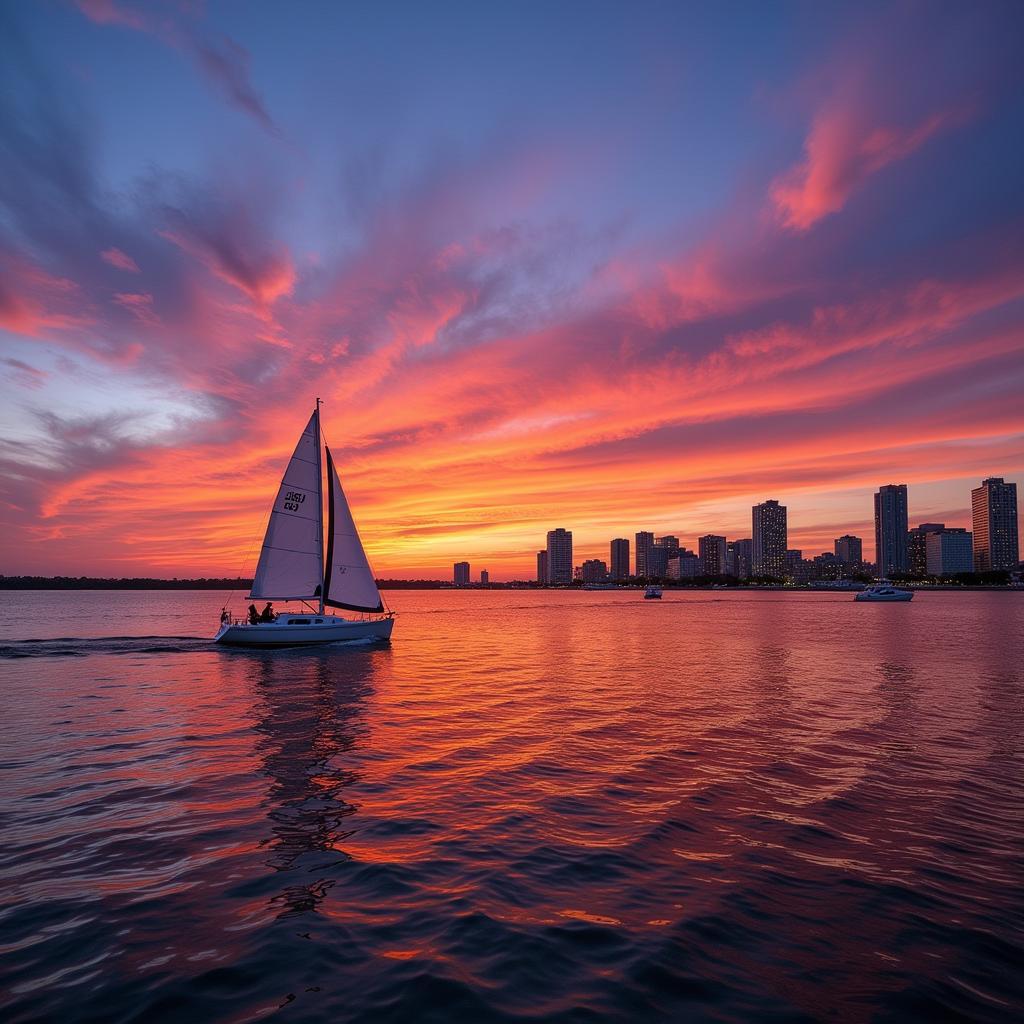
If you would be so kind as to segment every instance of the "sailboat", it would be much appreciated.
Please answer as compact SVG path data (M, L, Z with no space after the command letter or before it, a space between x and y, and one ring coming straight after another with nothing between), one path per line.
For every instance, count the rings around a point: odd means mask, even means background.
M259 647L284 647L358 640L389 640L394 624L393 613L386 610L360 539L329 448L321 441L320 402L319 398L287 466L270 515L249 599L304 602L309 610L303 613L280 613L271 621L250 622L232 619L225 613L214 641L222 644ZM324 555L322 451L326 453L328 488L326 542L326 559ZM362 613L360 617L343 617L325 609L339 609Z

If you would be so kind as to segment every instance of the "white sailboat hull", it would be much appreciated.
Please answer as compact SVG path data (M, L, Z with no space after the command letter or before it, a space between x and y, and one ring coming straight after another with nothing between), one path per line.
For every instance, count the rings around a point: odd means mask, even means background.
M214 638L214 642L234 646L257 647L282 647L305 646L350 641L384 641L390 639L394 623L391 617L361 620L351 620L329 615L280 615L275 622L252 624L246 623L224 624Z

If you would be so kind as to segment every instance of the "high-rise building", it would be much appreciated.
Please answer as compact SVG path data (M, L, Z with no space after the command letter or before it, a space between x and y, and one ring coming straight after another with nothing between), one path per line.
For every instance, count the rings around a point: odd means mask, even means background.
M752 575L759 576L784 577L786 568L786 555L788 535L787 522L787 509L776 500L771 499L753 507L752 512L753 537L752 542Z
M660 537L656 540L655 545L665 549L667 558L675 557L678 553L680 548L680 543L677 537L670 535Z
M890 484L881 486L874 497L877 576L884 578L894 573L906 572L908 568L907 546L908 516L907 484Z
M489 585L489 573L486 569L480 570L480 581L481 585Z
M926 572L933 575L944 575L971 572L973 568L973 555L972 534L962 528L945 528L938 530L934 530L924 535L926 542Z
M581 568L580 577L584 583L595 583L607 581L608 576L608 569L606 564L603 560L593 559L583 561Z
M711 535L706 535L699 538L698 542L699 556L701 564L701 574L707 576L719 576L727 573L727 544L725 536Z
M700 560L696 553L682 548L679 553L668 561L666 573L667 578L674 579L694 578L700 574Z
M548 584L548 554L546 549L537 552L537 582L542 585Z
M907 550L908 568L911 573L917 575L924 575L930 572L927 565L927 538L928 534L945 530L945 524L937 523L923 523L907 532Z
M651 578L664 578L667 574L669 557L678 553L678 548L673 548L656 543L648 549L646 564L646 575Z
M805 574L805 568L803 564L803 557L801 549L787 549L785 555L786 577L796 582L803 582L803 577Z
M863 561L862 538L851 535L844 535L834 540L834 554L839 561L851 566L859 566Z
M751 539L740 539L730 543L733 549L734 563L733 574L739 579L747 579L752 576L753 546Z
M573 574L572 547L572 532L562 528L558 528L547 532L547 561L548 583L554 585L571 583Z
M1019 547L1017 509L1017 488L1015 483L1007 483L1001 478L988 478L982 482L981 486L972 490L973 550L974 569L978 571L999 570L1016 570L1019 563Z
M649 550L654 546L654 533L646 531L642 531L635 534L635 575L640 576L646 576L648 572L647 562Z
M453 570L453 578L455 586L464 586L469 584L470 578L470 562L463 561L454 563Z
M611 578L617 580L627 579L630 574L630 545L628 539L619 538L611 540L610 552Z

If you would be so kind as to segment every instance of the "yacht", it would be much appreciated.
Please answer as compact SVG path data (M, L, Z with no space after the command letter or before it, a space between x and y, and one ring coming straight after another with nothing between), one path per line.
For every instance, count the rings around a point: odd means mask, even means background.
M913 591L899 589L886 581L882 581L878 584L868 588L856 594L854 600L858 602L910 602L914 596Z
M248 619L233 617L226 606L221 613L221 626L213 640L219 644L250 647L288 647L358 640L389 641L394 625L393 613L386 609L360 539L329 448L323 444L320 423L319 400L287 466L271 511L261 553L248 600L267 600L266 618L255 615L255 605ZM301 601L306 607L306 612L271 614L269 601ZM326 457L327 494L327 516L324 524L323 505L324 501L323 453ZM359 617L334 615L334 608L359 613Z
M662 599L662 590L655 586L651 586L646 589L644 596L644 600L658 599Z

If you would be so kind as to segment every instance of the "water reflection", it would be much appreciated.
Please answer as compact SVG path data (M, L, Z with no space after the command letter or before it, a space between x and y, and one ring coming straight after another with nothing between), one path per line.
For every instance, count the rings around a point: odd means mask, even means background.
M349 859L342 846L352 832L350 819L358 809L343 796L359 776L350 766L349 755L365 735L364 711L366 698L372 693L371 677L375 659L387 653L348 650L337 651L256 653L252 657L248 680L254 698L253 711L255 727L260 736L256 750L271 784L264 803L271 832L259 845L268 851L268 865L283 875L281 892L271 899L283 915L314 911L338 880L338 868Z

